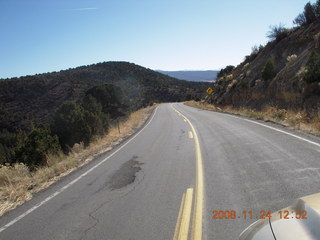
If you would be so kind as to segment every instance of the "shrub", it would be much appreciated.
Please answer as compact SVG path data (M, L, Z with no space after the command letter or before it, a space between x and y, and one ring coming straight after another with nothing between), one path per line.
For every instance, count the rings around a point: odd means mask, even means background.
M56 113L53 126L54 131L59 137L61 145L65 148L68 147L72 147L76 143L84 142L85 144L89 143L91 136L91 126L92 122L90 122L90 118L82 106L74 102L69 101L62 104Z
M314 4L314 9L316 17L319 18L320 16L320 0L316 0L318 1Z
M302 26L306 24L307 22L305 15L306 14L300 13L294 20L293 22L295 25Z
M289 35L289 31L288 29L284 27L284 25L280 23L278 26L274 25L275 26L270 26L270 30L267 34L267 36L270 40L274 41L273 40L279 41L288 36Z
M45 128L36 128L30 132L25 141L16 151L16 159L15 157L16 162L20 162L25 164L32 168L38 166L45 165L47 161L47 156L50 154L57 154L61 151L59 141L57 136L52 136L50 130Z
M101 103L96 100L92 95L88 95L84 97L82 105L85 111L85 120L91 122L91 127L93 136L94 135L102 135L106 133L108 131L109 127L110 119L110 115L103 112Z
M304 12L299 14L295 19L293 22L295 24L301 26L312 23L313 22L317 20L320 16L320 1L318 0L317 1L317 2L313 4L312 4L309 2L305 5L304 10Z
M258 45L254 45L251 49L252 50L251 55L255 55L259 53L259 52L263 50L264 46L260 44L258 47Z
M92 95L86 95L83 99L82 106L83 106L85 110L95 113L99 115L102 113L102 107L101 103L96 100Z
M271 58L270 57L267 61L265 66L262 72L262 79L266 81L272 79L276 76L276 73L275 66Z
M256 45L255 45L252 47L251 48L252 53L250 54L253 54L257 52L259 52L259 47Z
M305 6L304 10L305 20L306 18L306 23L309 24L313 22L317 19L316 14L316 5L312 5L309 1Z
M221 92L223 89L223 87L218 84L215 84L213 88L215 93L217 94Z
M253 61L258 55L260 51L259 49L257 50L253 50L256 48L253 48L251 53L250 55L246 55L244 59L245 64L246 63L249 63Z
M240 79L239 85L238 83L239 88L244 90L249 88L249 86L248 82L243 79L241 81Z
M83 142L86 147L95 136L105 134L108 130L109 126L110 118L109 114L103 112L103 106L91 95L87 95L84 99L82 105L72 101L66 102L60 106L55 115L52 127L53 130L59 137L61 145L66 152L70 148L76 143Z
M307 83L320 82L320 57L318 53L314 51L313 51L310 56L310 57L306 66L306 71L303 77L303 80L307 82Z
M297 59L297 55L295 54L291 55L290 54L287 58L288 63L289 62L293 61Z
M225 68L221 69L219 73L217 75L217 79L221 78L219 77L224 77L232 73L232 72L235 67L231 65L226 66Z
M102 110L105 114L109 114L111 117L115 119L119 117L125 116L128 109L128 108L125 104L125 99L124 94L121 88L117 86L110 84L105 84L100 86L96 86L88 90L86 93L87 96L91 95L95 99L97 103L101 104Z

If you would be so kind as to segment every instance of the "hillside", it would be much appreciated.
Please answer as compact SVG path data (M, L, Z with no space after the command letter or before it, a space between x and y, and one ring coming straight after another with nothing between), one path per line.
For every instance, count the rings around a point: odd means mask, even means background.
M32 166L38 163L29 162L39 157L39 163L44 161L48 152L59 150L60 146L65 152L76 143L83 142L88 145L96 135L103 135L118 118L125 118L131 112L154 103L184 101L190 99L200 99L209 83L198 83L179 80L131 63L123 62L106 62L52 73L0 80L0 163L20 161ZM38 155L34 155L39 149L43 149Z
M213 70L203 71L168 71L156 70L159 72L164 74L181 80L185 80L199 82L212 82L217 79L216 78L218 71Z
M121 87L124 92L131 110L135 110L141 107L146 106L155 102L161 102L182 101L191 98L200 96L203 92L207 85L206 83L193 83L185 81L181 81L131 63L121 62L106 62L97 64L56 72L3 80L0 80L0 107L12 114L23 116L28 116L37 122L48 123L56 109L65 101L79 101L84 95L89 88L106 83L110 83L115 85Z
M282 109L288 109L298 111L303 111L312 116L320 114L320 73L319 75L320 63L319 57L320 51L319 44L320 22L319 17L311 22L304 22L299 26L292 29L288 29L281 27L275 27L271 33L271 37L275 37L266 46L257 48L240 64L234 68L230 67L221 72L218 79L213 86L215 93L211 97L210 102L222 106L245 107L260 110L267 106L271 106Z

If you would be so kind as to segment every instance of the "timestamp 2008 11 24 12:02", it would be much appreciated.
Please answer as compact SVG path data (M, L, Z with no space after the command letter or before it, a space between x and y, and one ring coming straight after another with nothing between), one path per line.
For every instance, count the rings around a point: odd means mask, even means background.
M254 214L254 212L252 211L246 211L226 210L216 210L212 211L212 219L226 219L230 220L235 219L265 219L273 217L276 217L280 219L308 219L307 215L307 211L303 210L304 211L295 211L283 210L273 213L270 211L261 210L258 214Z

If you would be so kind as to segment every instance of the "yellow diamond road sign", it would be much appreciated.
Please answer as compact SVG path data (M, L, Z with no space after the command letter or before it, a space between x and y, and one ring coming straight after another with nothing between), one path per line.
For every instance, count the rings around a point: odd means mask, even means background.
M213 90L214 89L208 88L206 91L209 95L212 94Z

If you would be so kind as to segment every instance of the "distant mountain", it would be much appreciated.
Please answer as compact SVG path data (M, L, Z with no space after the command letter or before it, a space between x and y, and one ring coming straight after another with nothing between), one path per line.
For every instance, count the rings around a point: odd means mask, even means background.
M215 80L218 72L220 72L215 70L199 71L168 71L156 70L159 72L166 75L182 80L192 81L199 82L211 82Z

